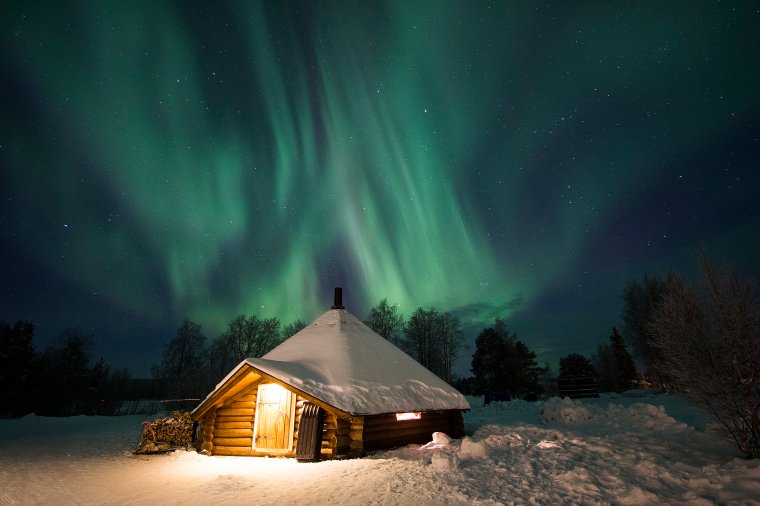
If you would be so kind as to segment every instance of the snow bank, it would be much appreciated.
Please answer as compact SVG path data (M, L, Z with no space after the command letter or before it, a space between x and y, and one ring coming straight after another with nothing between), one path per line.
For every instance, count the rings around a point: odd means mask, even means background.
M456 455L442 451L435 451L431 458L431 464L434 471L439 472L448 472L456 470L458 466L458 459Z
M480 459L484 459L488 458L488 451L486 443L483 441L476 441L466 436L462 440L459 453L463 458Z
M129 452L136 445L141 429L141 417L93 417L47 418L30 416L20 420L0 420L0 504L231 504L254 501L259 503L415 505L576 504L760 504L760 461L743 461L732 446L695 427L705 416L675 396L642 397L604 396L580 401L549 400L542 403L500 403L486 407L475 402L464 418L471 435L459 441L442 434L431 435L431 443L377 452L361 459L304 464L294 459L204 456L189 450L162 455L133 457Z
M573 400L567 397L561 399L554 396L543 403L542 418L545 423L550 423L559 422L565 424L571 424L591 419L592 415L590 411L582 402Z

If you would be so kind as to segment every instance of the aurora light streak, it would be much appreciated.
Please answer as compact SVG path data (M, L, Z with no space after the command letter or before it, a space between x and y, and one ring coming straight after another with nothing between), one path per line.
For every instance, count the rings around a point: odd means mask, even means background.
M459 312L473 329L504 316L521 338L551 359L570 351L591 352L618 322L621 290L627 280L668 269L691 270L698 247L757 271L758 213L758 52L755 41L760 15L753 3L640 5L423 2L222 4L69 2L65 6L20 2L2 7L2 122L0 144L4 278L0 319L31 319L50 334L77 323L103 341L102 352L140 372L185 316L199 322L212 337L237 313L311 320L329 305L332 286L344 285L347 305L359 317L384 296L408 313L420 305Z

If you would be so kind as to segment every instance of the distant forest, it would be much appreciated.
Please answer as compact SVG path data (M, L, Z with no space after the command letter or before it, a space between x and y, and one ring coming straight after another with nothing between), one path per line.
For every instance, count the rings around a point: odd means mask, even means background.
M747 455L760 456L760 301L757 282L730 269L720 270L703 258L703 280L690 286L673 272L662 278L649 276L629 282L622 291L621 333L615 327L590 357L575 353L560 358L556 375L550 363L538 366L535 354L502 319L479 333L471 360L471 377L455 378L451 370L461 351L462 335L459 319L450 313L419 307L406 321L385 298L370 310L364 323L464 394L493 396L505 400L520 398L532 400L557 393L557 378L593 378L600 390L621 392L636 386L663 388L681 393L717 417L728 437ZM261 356L306 326L300 319L282 327L279 319L240 315L230 321L226 330L209 341L198 324L186 319L164 347L161 361L152 366L153 380L132 380L126 369L111 369L102 359L92 360L93 339L74 329L66 329L53 343L40 351L33 348L34 324L20 320L12 325L0 321L0 417L19 417L29 413L51 416L118 414L125 401L144 399L201 399L242 359Z

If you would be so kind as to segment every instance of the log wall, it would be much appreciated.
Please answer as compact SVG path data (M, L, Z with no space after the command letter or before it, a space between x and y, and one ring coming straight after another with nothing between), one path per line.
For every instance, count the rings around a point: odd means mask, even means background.
M219 455L247 455L252 454L252 448L253 426L256 402L256 385L252 388L247 388L231 398L215 410L215 418L213 426L213 432L210 439L212 444L211 453Z
M413 444L421 444L431 441L433 432L443 432L454 438L462 437L464 432L461 411L437 411L435 412L423 412L419 420L408 420L398 421L395 414L374 415L364 417L362 434L363 452Z

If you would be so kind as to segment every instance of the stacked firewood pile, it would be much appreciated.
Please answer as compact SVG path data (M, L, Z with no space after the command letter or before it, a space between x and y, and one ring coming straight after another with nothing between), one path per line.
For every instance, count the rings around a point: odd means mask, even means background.
M136 454L153 453L157 453L169 451L178 448L187 448L192 444L193 428L193 422L190 416L189 412L182 412L174 411L172 417L162 418L151 421L143 421L143 428Z

